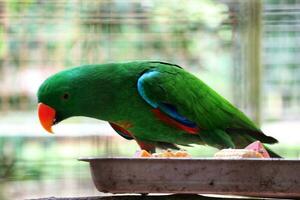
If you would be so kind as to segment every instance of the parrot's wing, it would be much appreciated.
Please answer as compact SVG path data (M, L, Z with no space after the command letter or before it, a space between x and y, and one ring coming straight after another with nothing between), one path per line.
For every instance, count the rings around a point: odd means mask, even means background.
M166 123L184 131L188 133L195 134L199 131L199 130L196 123L190 120L186 117L180 114L175 106L162 100L157 99L157 100L153 99L153 96L155 96L154 91L151 89L155 89L156 85L154 87L148 88L147 85L150 82L152 82L152 78L160 73L156 71L150 71L146 73L145 73L139 78L137 86L138 86L138 91L142 98L149 104L154 108L153 112L157 118ZM163 90L163 88L162 87L158 85L159 88ZM154 95L148 95L150 94L148 93L152 93ZM160 91L156 91L159 93L160 93Z
M213 130L217 129L226 131L228 133L245 133L251 137L265 143L275 143L278 141L271 137L264 135L255 125L255 124L240 111L200 80L182 69L178 69L173 71L169 71L158 69L150 69L142 74L137 83L138 92L145 101L155 109L159 110L173 120L184 126L193 130L199 129L202 130Z

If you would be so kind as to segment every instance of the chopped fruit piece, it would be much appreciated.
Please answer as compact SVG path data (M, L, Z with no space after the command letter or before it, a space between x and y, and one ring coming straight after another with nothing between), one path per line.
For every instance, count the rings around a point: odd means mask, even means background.
M171 150L167 150L160 153L156 153L152 154L145 150L141 150L136 152L135 157L151 157L168 158L176 158L174 157L179 158L190 157L190 155L185 151L180 151L172 152Z
M215 154L214 157L217 158L231 159L234 158L263 158L262 154L256 151L247 149L223 149Z
M155 153L151 155L154 157L161 157L161 153Z
M190 157L190 155L185 151L181 151L173 152L169 150L166 150L166 151L159 153L157 153L153 154L153 157L163 157L168 158L177 157L175 158L184 157Z
M162 154L162 157L175 157L174 153L172 151L168 150L166 152L165 150Z
M190 157L190 155L185 151L179 151L175 152L175 157Z
M135 156L138 157L152 157L152 154L145 150L140 150L142 151L138 151Z
M262 143L259 141L255 141L257 142L254 142L248 145L245 149L252 150L257 152L261 154L263 154L261 155L265 158L270 158L270 157L267 151L264 147Z
M156 153L152 155L155 157L169 157L167 158L171 157L175 157L175 155L172 151L168 150L162 152L160 153Z

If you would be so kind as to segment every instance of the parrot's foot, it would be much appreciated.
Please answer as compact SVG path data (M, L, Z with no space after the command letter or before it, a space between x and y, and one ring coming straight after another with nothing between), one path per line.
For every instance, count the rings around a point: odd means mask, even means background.
M136 157L146 157L163 158L182 158L191 157L187 152L182 150L174 152L173 152L170 150L166 150L160 153L154 153L152 154L145 150L141 150L136 153Z

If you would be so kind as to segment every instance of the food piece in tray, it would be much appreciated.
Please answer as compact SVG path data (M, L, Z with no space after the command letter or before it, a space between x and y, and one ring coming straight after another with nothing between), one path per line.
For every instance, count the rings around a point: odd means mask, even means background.
M175 157L192 157L185 151L178 151L176 152L175 153Z
M262 143L259 141L257 141L250 144L244 149L224 149L216 153L214 157L217 158L270 158L270 157L267 151L264 147Z
M187 152L182 150L174 152L170 150L166 150L162 152L158 153L156 153L152 154L145 150L140 150L142 151L137 152L136 157L154 157L159 158L157 157L162 158L183 158L190 157L190 156Z
M174 152L170 150L167 150L160 153L156 153L152 155L155 157L159 157L172 158L183 158L190 157L190 156L186 151L182 150L181 150Z
M263 158L262 154L256 151L247 149L224 149L218 152L213 156L216 158L227 158L229 159L234 158Z
M136 152L135 157L152 157L152 154L145 150L139 150L141 151L137 151L137 154Z
M254 142L248 145L245 149L253 150L260 153L265 158L270 158L270 156L266 149L265 149L263 145L260 141L255 141L257 142Z

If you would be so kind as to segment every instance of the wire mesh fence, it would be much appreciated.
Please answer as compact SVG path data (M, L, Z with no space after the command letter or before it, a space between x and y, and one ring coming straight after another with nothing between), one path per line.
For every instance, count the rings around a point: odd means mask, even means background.
M215 88L232 101L236 93L233 89L235 71L242 71L243 66L236 66L234 59L241 59L234 55L234 50L241 42L237 36L239 20L238 15L239 9L238 2L230 1L209 1L205 3L194 1L179 8L177 0L170 3L163 3L159 1L133 1L129 3L124 1L106 1L0 1L0 33L1 41L0 50L0 68L1 72L0 81L0 110L20 109L25 110L34 110L36 99L35 94L38 86L48 75L66 67L89 63L99 63L139 59L163 60L179 64L201 75ZM298 33L298 19L297 6L295 2L276 4L279 2L269 1L264 4L262 23L264 28L263 37L263 81L262 86L264 91L263 105L264 119L281 119L299 117L299 74L297 45L299 40ZM209 79L213 75L220 79L217 83ZM246 79L247 75L242 73L238 79ZM236 97L236 104L242 104Z
M112 1L108 0L98 1L60 1L2 1L1 20L2 34L1 63L1 106L2 110L13 108L17 109L24 108L32 108L38 83L48 75L63 68L81 64L142 59L162 60L180 64L198 71L199 69L208 70L213 66L221 72L217 67L221 64L225 68L230 68L230 62L231 30L231 26L221 24L228 16L226 4L209 1L203 3L195 1L179 6L179 1L166 2L162 1ZM219 52L219 61L212 59L215 52ZM225 93L230 93L228 88Z
M264 68L264 80L263 85L264 91L265 117L271 119L299 119L300 107L300 67L299 58L300 52L298 48L300 40L299 36L300 30L299 22L300 16L299 9L300 11L300 4L296 1L266 1L264 8L264 15L263 19L264 25L263 46Z

